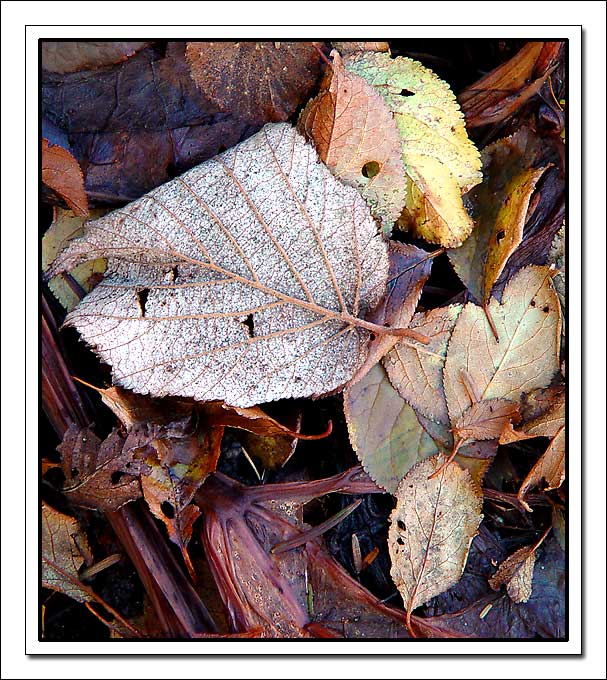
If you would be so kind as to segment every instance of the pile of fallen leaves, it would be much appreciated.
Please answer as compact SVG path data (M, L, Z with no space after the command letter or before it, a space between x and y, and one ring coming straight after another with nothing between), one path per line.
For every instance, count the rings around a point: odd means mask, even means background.
M256 637L321 638L557 638L565 636L565 401L564 122L565 60L561 43L477 41L477 57L490 63L482 74L470 51L427 40L421 55L411 43L177 43L42 43L42 402L42 637L48 639ZM449 76L452 69L465 79L457 97L437 72Z

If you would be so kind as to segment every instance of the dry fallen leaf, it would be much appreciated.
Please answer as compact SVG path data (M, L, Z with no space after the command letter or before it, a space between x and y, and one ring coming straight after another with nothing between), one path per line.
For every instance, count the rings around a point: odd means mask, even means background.
M542 42L530 41L511 59L498 67L468 87L458 97L465 115L467 126L474 127L499 122L508 117L530 98L537 94L552 70L552 65L558 56L562 43L556 42Z
M81 429L73 424L66 433L58 449L61 454L62 467L65 477L64 492L71 502L85 507L109 512L117 510L125 504L138 498L142 495L141 487L137 476L141 471L141 463L133 458L132 452L125 445L124 439L116 429L102 443L89 428Z
M118 63L125 60L148 45L148 42L92 41L79 41L75 42L67 41L56 42L44 40L41 44L42 70L61 74L100 68Z
M470 234L473 224L462 203L461 195L482 180L480 158L477 150L467 136L463 117L456 100L448 85L418 62L404 57L391 58L389 54L364 52L349 56L345 61L347 69L362 77L381 93L393 114L401 136L402 157L408 178L408 191L406 209L417 235L431 242L450 247L459 246Z
M557 432L551 441L548 448L533 467L523 482L518 493L518 498L529 512L531 509L524 499L525 494L531 488L540 485L543 479L548 483L544 490L548 490L555 489L561 486L565 478L566 433L563 425Z
M535 544L530 546L524 546L508 557L500 564L497 571L489 580L489 584L493 590L499 590L505 583L507 592L511 600L516 603L528 602L532 593L533 572L537 555L536 551L544 540L550 527Z
M475 222L475 230L460 248L452 249L448 252L452 264L459 277L479 303L487 304L493 286L500 276L509 258L522 241L525 222L531 198L537 183L547 166L536 168L532 165L540 154L541 140L526 128L522 128L511 136L497 141L484 149L481 153L484 181L467 194L466 201Z
M389 46L387 42L377 41L376 42L370 41L355 41L351 42L345 41L339 41L335 42L332 42L333 47L340 53L343 55L359 52L363 52L367 51L374 52L389 52Z
M319 74L319 55L315 46L323 43L305 42L264 42L242 41L238 42L191 42L187 44L186 55L194 82L207 97L222 110L233 113L251 123L263 123L269 121L285 121L305 101Z
M69 151L58 145L51 145L48 140L42 138L42 182L64 200L69 207L76 215L86 217L88 213L88 203L84 187L84 177L79 164Z
M64 273L50 280L48 284L50 290L68 312L72 310L83 296L91 290L101 277L106 267L105 259L98 259L80 265L68 274ZM53 222L42 238L42 270L46 271L57 256L66 246L69 241L83 234L84 218L76 215L71 211L55 207L53 211ZM92 210L88 217L95 219L100 217L108 211L104 210Z
M455 442L455 450L459 449L462 445L471 441L477 441L499 439L503 431L511 422L519 419L519 407L515 402L496 398L479 401L467 408L457 420L453 429Z
M452 305L445 308L440 308L416 314L409 326L430 338L430 342L424 345L411 342L400 342L385 356L383 363L392 384L405 399L422 415L439 423L448 424L449 418L443 384L443 369L449 341L453 329L462 309L461 305Z
M83 238L72 242L50 269L51 276L93 258L108 257L107 276L66 319L92 345L103 360L112 365L115 384L152 396L177 395L203 400L222 400L233 406L248 406L281 398L319 395L341 387L365 359L370 331L386 332L360 318L382 298L388 273L387 249L361 196L353 189L340 184L296 131L287 124L267 125L260 133L126 207L88 224Z
M455 422L474 401L498 398L519 402L523 394L535 388L547 386L559 368L560 311L557 298L552 285L550 270L545 267L529 266L518 273L510 282L504 292L501 304L492 297L489 310L498 332L499 342L494 338L483 309L471 303L467 304L459 316L450 339L443 374L445 391L451 422ZM464 379L464 374L477 390L476 399L472 398Z
M339 53L334 50L331 54L333 60L330 81L317 97L310 101L302 113L297 128L313 141L320 158L341 181L358 189L369 205L373 214L379 219L386 234L390 233L405 204L404 166L401 157L400 136L391 112L381 95L361 77L345 69Z
M87 538L80 529L77 520L61 513L42 502L42 585L62 593L80 602L84 602L92 599L87 588L79 582L78 571L85 561L85 556L90 557Z
M397 505L391 516L388 540L392 564L391 575L402 596L407 615L408 627L412 631L410 620L413 610L457 583L463 572L470 546L482 519L482 491L467 472L454 463L444 467L445 458L440 454L423 460L410 470L400 484L396 493ZM441 470L437 476L429 479L437 470Z

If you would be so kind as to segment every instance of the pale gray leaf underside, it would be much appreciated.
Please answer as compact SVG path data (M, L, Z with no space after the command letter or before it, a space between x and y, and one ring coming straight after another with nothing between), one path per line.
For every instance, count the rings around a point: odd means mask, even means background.
M144 394L189 396L199 400L223 400L232 405L245 406L283 398L319 395L338 388L348 380L366 356L369 332L358 319L384 295L388 268L387 248L363 199L355 190L341 184L318 159L312 147L288 124L274 124L233 148L160 187L131 204L87 225L85 236L71 243L52 266L52 275L99 256L109 259L105 278L68 317L67 322L76 327L101 358L112 366L115 383Z

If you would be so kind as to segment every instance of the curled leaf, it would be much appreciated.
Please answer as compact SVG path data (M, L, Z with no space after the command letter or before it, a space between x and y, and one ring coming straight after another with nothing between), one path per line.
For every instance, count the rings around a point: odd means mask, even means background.
M370 330L386 331L360 319L383 296L388 270L387 249L361 196L353 189L339 184L293 127L271 124L253 137L126 207L87 225L84 238L71 242L52 267L52 275L98 256L108 257L108 271L104 280L67 318L113 369L114 381L124 387L154 396L177 395L203 400L221 400L233 406L248 406L281 398L322 394L343 386L366 356Z
M412 611L457 583L462 575L471 543L481 522L482 492L469 473L456 464L444 466L445 458L439 454L423 460L410 470L400 484L396 492L397 506L391 515L388 542L392 564L391 575L402 597L407 615L409 631ZM439 474L433 478L434 473L440 470Z
M380 94L361 77L345 69L338 52L333 51L331 55L333 60L330 81L317 97L310 101L302 113L298 127L314 144L321 160L327 164L337 178L360 191L374 214L381 222L385 233L389 233L404 207L405 199L404 165L401 159L400 138L392 113Z
M518 497L528 511L532 510L524 500L524 496L529 489L540 485L543 479L547 482L546 490L556 489L561 486L565 478L565 467L566 441L565 426L562 426L557 432L550 443L547 450L540 458L528 474L521 486L518 493Z

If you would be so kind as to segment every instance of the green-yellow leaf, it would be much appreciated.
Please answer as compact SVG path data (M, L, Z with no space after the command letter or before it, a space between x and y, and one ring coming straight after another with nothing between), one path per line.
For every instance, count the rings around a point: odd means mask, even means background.
M473 224L463 205L461 195L482 180L479 152L467 135L463 116L454 95L447 84L418 62L404 57L391 58L387 53L364 53L350 55L345 62L348 69L361 76L380 91L394 115L402 140L402 155L410 185L406 208L416 233L429 241L451 247L459 246L472 231Z

